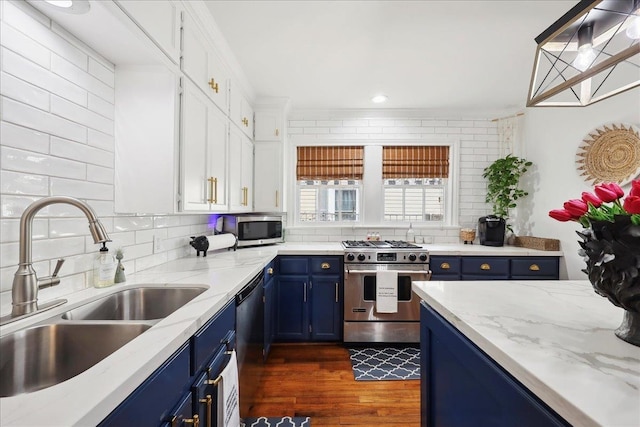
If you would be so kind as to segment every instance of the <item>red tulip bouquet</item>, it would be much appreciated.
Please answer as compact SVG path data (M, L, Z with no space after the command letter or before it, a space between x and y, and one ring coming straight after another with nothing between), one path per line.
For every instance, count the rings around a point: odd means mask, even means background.
M629 194L623 199L625 193L619 185L614 183L605 183L595 186L594 193L583 192L581 199L573 199L564 203L564 208L549 211L549 216L561 222L572 221L579 222L585 229L576 232L581 238L579 254L584 257L587 266L584 270L597 293L609 299L613 304L626 310L622 325L616 331L616 335L627 342L640 346L640 179L633 181Z

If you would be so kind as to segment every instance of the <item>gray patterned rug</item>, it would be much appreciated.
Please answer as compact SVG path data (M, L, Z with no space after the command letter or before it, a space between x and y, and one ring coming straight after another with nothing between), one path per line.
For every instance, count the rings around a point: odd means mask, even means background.
M388 347L384 348L349 348L350 357L355 379L356 381L379 380L399 380L420 379L420 349L412 347Z
M244 418L244 426L247 427L311 427L310 417L259 417L257 418Z

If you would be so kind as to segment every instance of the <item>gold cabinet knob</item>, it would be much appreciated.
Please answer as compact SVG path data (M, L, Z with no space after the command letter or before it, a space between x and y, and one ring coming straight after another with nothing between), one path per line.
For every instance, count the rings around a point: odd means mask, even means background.
M273 275L274 273L274 269L270 267L271 268L268 268L267 272L269 275Z
M443 262L442 264L441 262L440 268L443 270L447 270L451 268L449 263L445 262Z
M323 262L321 265L321 269L330 269L330 264L326 262Z
M529 266L529 270L532 271L539 271L540 269L538 265L537 264L533 264Z
M212 77L208 83L211 88L217 93L219 93L219 85L216 81L215 83L214 77L213 79Z
M488 264L486 263L482 263L484 264L481 264L480 269L483 270L490 270L491 268L492 267Z

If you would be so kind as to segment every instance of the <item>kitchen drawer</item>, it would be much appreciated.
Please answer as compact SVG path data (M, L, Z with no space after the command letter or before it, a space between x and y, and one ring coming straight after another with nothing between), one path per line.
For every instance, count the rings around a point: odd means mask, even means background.
M279 256L278 259L278 275L305 275L309 273L308 262L308 257L304 256Z
M453 275L457 276L460 274L461 262L460 257L442 256L430 256L430 269L434 276Z
M229 342L231 343L230 347L233 347L233 343L235 327L235 300L232 300L191 338L192 344L192 375L199 371L221 344Z
M464 275L484 276L495 278L509 278L509 258L503 257L462 257L462 270L463 280L467 280Z
M557 279L559 275L559 259L555 257L524 257L520 258L511 258L511 274L514 279L523 276L530 279L543 278L549 278L549 277Z
M320 257L310 257L311 269L312 274L340 274L342 271L342 257L334 256L324 256Z
M114 426L143 426L158 425L168 419L170 414L170 410L187 389L192 376L190 369L190 346L187 342L159 368L103 421L99 425L99 427Z

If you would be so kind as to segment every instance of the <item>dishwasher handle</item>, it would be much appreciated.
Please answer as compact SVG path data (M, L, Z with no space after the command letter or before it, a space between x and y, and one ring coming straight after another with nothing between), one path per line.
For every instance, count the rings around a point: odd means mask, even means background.
M236 294L236 306L238 306L252 294L257 288L262 287L264 279L264 271L261 270L251 281Z

